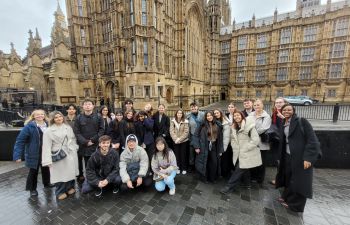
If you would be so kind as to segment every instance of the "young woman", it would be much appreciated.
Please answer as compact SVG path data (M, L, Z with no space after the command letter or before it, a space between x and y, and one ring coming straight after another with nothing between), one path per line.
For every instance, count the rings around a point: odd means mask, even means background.
M175 194L175 184L174 179L176 175L176 172L178 168L177 165L176 158L172 150L168 148L166 141L163 137L158 137L155 142L155 151L151 163L152 170L154 174L155 186L156 190L160 192L165 190L165 187L168 186L170 190L169 191L170 196Z
M279 97L275 99L274 106L272 109L272 117L271 115L272 120L272 124L276 126L279 130L280 129L283 127L283 123L284 117L281 112L281 109L283 105L287 103L285 99L283 97ZM273 155L274 161L278 163L279 157L280 159L279 143L272 143L270 147L271 147L271 151ZM271 180L269 183L273 185L275 185L275 180Z
M101 107L99 112L103 120L104 134L102 135L106 135L108 133L108 129L109 125L112 120L110 112L107 106L101 106Z
M169 117L165 114L165 105L161 104L158 107L158 111L153 115L154 125L154 137L155 139L160 136L162 136L166 141L169 147L169 148L173 149L173 145L172 140L170 136L170 130L169 132L170 125L170 121Z
M122 125L123 115L122 111L117 111L115 115L115 119L110 123L109 127L108 134L112 139L112 148L116 150L121 154L122 149L121 147L125 140L123 141L121 137L122 129Z
M26 190L30 191L31 196L38 196L37 187L37 180L39 168L41 168L42 178L43 183L45 187L53 187L50 183L50 173L49 168L41 164L42 150L42 140L43 134L47 128L47 122L48 120L45 111L41 110L34 110L30 116L25 123L26 124L17 137L16 142L14 148L13 159L17 162L21 162L21 157L24 151L25 153L25 163L29 170L26 183Z
M183 111L181 109L176 111L174 117L171 121L170 128L170 134L174 143L174 150L177 161L179 166L179 170L177 171L178 175L181 171L184 176L187 172L188 162L188 153L187 155L188 150L189 130L189 123L187 119L185 119L185 115Z
M295 108L291 104L286 104L281 108L282 114L285 118L282 130L283 138L282 149L280 159L280 165L278 169L278 173L276 179L276 188L280 187L284 187L284 190L281 196L278 200L283 206L297 212L303 212L306 204L306 198L312 198L313 165L321 155L320 144L314 131L310 123L306 119L298 117L295 112Z
M145 149L150 160L153 155L154 147L154 141L153 132L154 122L152 118L147 116L149 115L145 112L145 111L141 111L136 114L135 120L136 119L135 125L136 129L136 137L137 135L139 141L139 145Z
M220 192L226 194L232 192L239 183L242 176L249 173L249 169L259 166L263 163L262 162L259 148L257 146L260 141L259 136L255 127L254 119L249 117L248 116L246 120L243 113L239 111L235 111L233 115L234 118L231 135L231 144L233 151L233 164L235 165L235 169L229 180L227 184Z
M50 114L50 127L44 132L43 138L42 165L50 167L50 171L51 177L50 176L51 183L55 184L56 188L55 194L58 199L62 200L75 193L75 177L79 175L78 160L77 154L78 148L73 130L69 125L65 123L64 115L59 111L55 111ZM66 157L58 161L54 162L52 160L52 155L58 151L65 151Z
M73 104L69 104L66 111L67 112L67 116L65 117L66 121L68 124L69 125L70 125L73 129L76 118L77 107Z
M197 129L194 136L192 146L193 144L197 156L195 160L195 166L197 171L201 176L201 180L205 182L215 182L220 174L220 166L219 159L224 151L223 146L222 127L215 121L213 111L205 112L204 121Z
M235 106L234 102L230 102L227 109L228 111L228 113L226 113L226 116L232 125L233 122L233 114L235 110Z
M221 175L225 177L227 177L231 175L231 170L233 169L232 158L232 148L228 148L229 144L230 144L231 134L230 122L226 116L225 116L221 110L217 109L214 110L214 115L218 123L222 126L223 134L223 145L224 153L222 154L220 162L221 162Z
M254 111L250 113L250 116L254 119L256 128L259 135L259 136L263 134L264 132L270 128L271 124L271 118L264 109L264 106L262 100L258 99L254 101ZM269 149L270 151L270 144L266 142L261 141L260 137L259 148L261 152L262 161L262 165L261 166L257 168L252 170L252 178L257 180L258 184L260 184L260 186L263 186L263 184L265 177L265 169L267 161L267 154Z
M136 130L134 118L134 111L132 110L128 110L124 113L124 117L120 125L121 125L121 129L120 140L121 146L120 148L124 149L125 147L125 140L127 136L131 134L135 134L136 136Z

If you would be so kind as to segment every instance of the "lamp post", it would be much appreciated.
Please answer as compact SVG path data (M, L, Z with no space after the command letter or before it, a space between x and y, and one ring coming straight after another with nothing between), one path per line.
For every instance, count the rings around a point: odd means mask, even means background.
M157 82L158 92L158 107L160 104L160 81L159 77Z

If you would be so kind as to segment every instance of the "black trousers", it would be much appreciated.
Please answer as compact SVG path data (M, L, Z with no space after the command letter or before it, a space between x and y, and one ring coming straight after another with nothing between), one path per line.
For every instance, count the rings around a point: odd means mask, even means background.
M145 176L147 177L143 177L143 179L142 184L138 187L137 188L146 188L152 185L153 180L152 176ZM129 189L126 183L122 183L120 187L121 191L127 191ZM137 182L135 181L132 182L134 188L136 188L136 187Z
M78 163L79 173L78 177L82 177L84 176L83 165L83 158L84 160L85 168L87 167L87 163L90 158L90 156L82 156L78 154Z
M239 160L237 160L237 162L235 166L235 169L228 181L227 185L230 189L234 189L240 182L242 177L244 177L247 173L249 178L249 169L241 169L239 166Z
M303 212L306 204L306 197L298 193L294 192L289 188L292 181L291 176L292 178L292 175L291 158L289 154L285 154L285 175L284 173L285 178L286 186L281 196L288 205L290 210L298 212Z
M26 190L33 191L37 189L37 180L39 171L39 167L40 167L42 175L42 182L44 186L46 186L50 185L50 172L49 167L44 167L40 164L39 163L37 169L30 168L29 171L27 178L26 185Z
M181 171L185 170L186 171L188 167L188 163L187 150L188 142L184 142L179 144L174 144L174 153L176 157L177 164L180 170Z
M231 172L234 168L233 161L233 154L231 145L229 143L228 147L224 153L222 154L221 159L221 175L224 177L229 178L231 176Z
M218 163L219 161L217 151L216 142L212 142L212 147L211 151L208 151L208 156L206 170L207 168L207 179L209 182L213 182L217 180L218 176Z
M262 184L264 182L266 170L267 158L268 150L260 150L262 160L262 164L261 166L250 169L251 177L251 178L256 180L259 184Z

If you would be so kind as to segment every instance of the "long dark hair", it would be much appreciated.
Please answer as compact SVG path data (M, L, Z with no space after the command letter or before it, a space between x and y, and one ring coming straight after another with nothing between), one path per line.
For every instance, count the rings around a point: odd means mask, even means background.
M245 121L246 120L244 115L241 111L237 110L236 110L233 112L233 116L235 113L239 113L241 116L242 118L242 122L244 120ZM233 118L233 124L235 129L237 130L241 127L240 126Z
M216 137L219 131L219 127L217 123L217 121L214 115L214 112L212 111L208 111L205 113L203 127L204 125L207 129L207 133L208 137L214 136L215 137ZM213 118L212 125L210 125L210 123L207 119L207 115L210 114L211 114ZM213 133L211 133L211 131L210 126L212 126L213 130L212 128Z
M169 161L169 151L171 150L168 146L166 140L161 136L160 136L156 138L155 143L155 149L153 158L156 159L156 156L159 151L156 146L158 142L162 142L164 145L164 149L162 153L163 153L163 158L166 158L168 163Z
M117 117L115 117L114 122L114 129L113 127L114 131L118 130L120 125L122 121L123 120L119 121L118 122ZM121 110L117 110L119 111L116 111L115 115L117 116L118 114L123 115L123 112Z
M102 111L106 108L108 110L107 117L110 118L111 118L111 113L108 107L109 106L104 105L102 107L101 105L99 112L102 118L103 113L102 115Z

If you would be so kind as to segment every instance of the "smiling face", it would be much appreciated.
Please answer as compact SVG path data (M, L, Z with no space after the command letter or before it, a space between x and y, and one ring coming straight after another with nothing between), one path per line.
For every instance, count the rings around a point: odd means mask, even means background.
M116 119L120 122L123 118L123 117L122 113L117 113L116 115Z
M282 111L282 115L287 119L291 118L293 116L294 112L293 107L289 105L287 106L285 106Z
M214 115L216 119L220 119L221 117L221 115L220 111L216 110L214 110Z
M161 152L164 151L165 147L165 145L162 141L158 141L156 144L156 146L157 150Z
M183 115L183 112L182 111L178 111L176 114L177 120L181 120Z
M241 114L239 113L234 113L233 117L234 121L240 124L241 123L243 119Z
M280 110L285 103L285 100L282 98L277 98L275 101L275 105L276 109Z
M263 105L262 101L258 100L257 99L254 103L254 110L257 112L262 112L263 110Z
M127 145L130 151L133 151L134 150L136 146L136 142L133 140L129 140L127 143Z
M213 115L211 113L207 113L206 116L206 118L208 122L212 122L214 119Z
M60 114L56 114L54 117L54 122L56 125L60 125L63 124L64 120L63 116Z
M228 110L231 115L234 111L235 109L235 106L232 104L229 104L228 106Z
M131 110L133 108L133 104L130 102L126 102L125 106L126 110Z
M108 151L109 151L110 145L111 144L110 140L106 141L103 141L99 143L99 145L101 152L103 155L107 155Z
M161 114L164 114L165 110L165 107L162 105L161 104L158 108L158 112Z
M102 116L107 116L108 114L108 108L106 107L104 107L101 111Z
M132 112L128 112L126 116L128 118L126 119L130 119L129 120L133 118L133 113Z
M43 122L45 118L45 112L42 110L36 110L35 112L34 110L33 116L34 120L39 123Z

